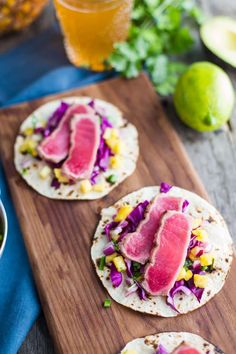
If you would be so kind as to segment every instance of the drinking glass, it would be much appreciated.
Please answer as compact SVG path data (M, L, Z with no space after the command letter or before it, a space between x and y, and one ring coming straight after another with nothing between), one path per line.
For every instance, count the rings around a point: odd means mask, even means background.
M123 41L127 38L132 6L132 0L54 0L57 14L64 36L64 41L65 47L69 60L75 65L89 67L98 71L104 69L104 61L112 51L114 43Z

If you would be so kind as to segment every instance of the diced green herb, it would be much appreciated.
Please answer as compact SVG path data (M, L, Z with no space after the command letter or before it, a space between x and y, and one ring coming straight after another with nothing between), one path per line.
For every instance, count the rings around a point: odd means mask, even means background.
M137 262L133 261L135 262L132 262L133 267L134 271L136 271L140 270L141 266L141 264Z
M188 258L185 260L184 267L186 271L193 265L193 261L192 261Z
M23 174L21 175L26 175L28 171L28 168L23 168L21 172Z
M167 95L173 92L179 76L184 71L186 67L183 63L176 60L176 57L188 51L192 48L194 41L194 36L192 32L192 28L201 23L202 19L201 12L193 0L135 0L132 15L132 22L127 41L115 44L115 49L108 59L108 64L123 75L128 78L136 77L145 68L149 74L157 91L163 95Z
M206 271L208 270L208 266L203 266L202 265L201 270Z
M111 307L111 300L109 299L105 299L103 305L104 308L107 308Z
M106 257L104 256L102 256L99 262L99 270L102 270L100 271L104 270L105 262Z
M201 270L211 273L214 269L214 260L213 258L212 264L208 266L203 266L202 265Z
M113 244L114 244L115 251L119 251L120 250L119 245L116 241L113 240Z
M107 181L111 184L115 184L117 181L117 176L113 174L107 177Z

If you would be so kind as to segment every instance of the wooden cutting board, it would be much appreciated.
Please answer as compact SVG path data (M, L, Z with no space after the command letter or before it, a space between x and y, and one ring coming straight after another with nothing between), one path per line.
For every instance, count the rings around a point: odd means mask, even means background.
M163 181L194 191L207 199L207 195L180 141L164 114L157 96L147 78L142 74L139 78L132 80L117 79L41 99L2 110L0 114L0 133L1 155L23 234L45 316L58 353L79 354L114 354L119 352L126 342L134 338L162 331L190 331L201 335L216 344L229 354L235 353L236 343L236 289L235 262L223 290L212 300L200 309L188 314L171 319L159 318L135 312L113 302L110 309L103 309L102 304L107 295L95 273L90 257L91 242L101 208L109 206L126 194L143 186L156 185ZM13 163L13 145L20 123L35 109L44 103L56 98L72 95L86 95L107 100L119 107L130 121L135 124L139 132L140 156L135 173L106 197L98 201L83 202L77 201L53 201L39 195L29 187L16 172Z

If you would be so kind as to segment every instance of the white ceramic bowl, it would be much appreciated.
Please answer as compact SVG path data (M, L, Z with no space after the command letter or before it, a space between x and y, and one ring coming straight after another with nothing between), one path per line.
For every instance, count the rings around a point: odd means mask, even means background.
M2 226L3 230L0 231L3 232L3 241L1 246L0 247L0 257L2 256L5 246L7 237L8 227L7 217L5 209L0 199L0 222Z

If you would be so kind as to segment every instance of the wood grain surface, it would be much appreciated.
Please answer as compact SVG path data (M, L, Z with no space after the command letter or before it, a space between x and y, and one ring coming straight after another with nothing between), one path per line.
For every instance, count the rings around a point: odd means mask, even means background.
M66 96L78 94L105 99L117 105L128 119L138 127L141 153L135 173L108 196L99 201L77 202L53 201L39 195L27 186L15 170L13 163L13 145L19 126L23 119L37 107L47 101L62 95L41 99L2 110L0 114L1 128L0 137L2 158L24 237L46 319L58 353L95 353L108 354L117 353L126 342L136 337L167 330L172 331L181 330L192 331L205 337L219 346L227 353L233 354L236 347L236 339L234 333L236 326L235 298L236 292L235 263L224 288L215 298L202 308L192 313L173 319L163 319L137 313L113 302L111 309L103 309L102 303L107 295L95 273L90 258L90 246L101 208L110 205L122 196L140 187L158 184L163 180L194 191L207 198L207 194L191 164L178 137L165 116L156 95L144 74L140 78L128 81L117 79L64 94Z

